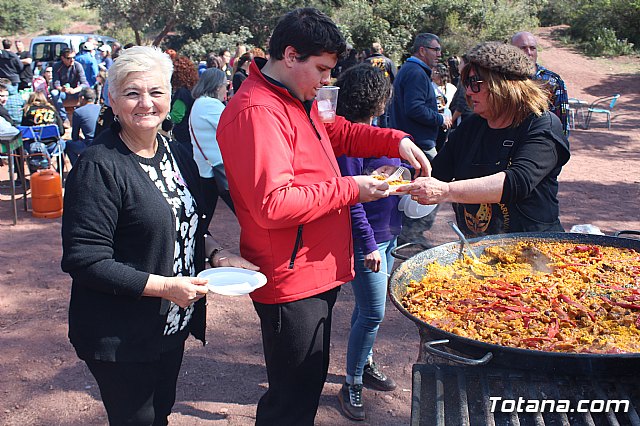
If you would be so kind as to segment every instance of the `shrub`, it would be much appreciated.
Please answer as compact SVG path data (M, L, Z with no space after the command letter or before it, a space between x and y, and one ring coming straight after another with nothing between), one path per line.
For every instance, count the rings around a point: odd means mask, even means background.
M585 53L592 56L612 56L629 55L634 53L633 44L628 42L627 39L621 40L618 39L614 30L607 28L599 28L593 36L586 40L583 44Z

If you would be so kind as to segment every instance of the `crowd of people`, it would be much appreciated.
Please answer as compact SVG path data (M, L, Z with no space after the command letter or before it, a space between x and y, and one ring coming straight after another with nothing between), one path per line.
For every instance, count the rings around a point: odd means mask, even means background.
M46 116L63 131L65 98L79 98L67 151L73 166L67 180L64 203L62 268L73 278L68 322L70 342L96 379L111 424L166 425L175 400L177 379L188 335L205 342L207 280L195 277L207 264L211 267L231 266L261 271L268 283L250 294L260 325L269 387L257 404L256 425L313 425L328 370L333 307L343 284L351 283L355 300L348 343L344 385L337 396L344 415L355 421L367 418L363 387L389 392L397 386L372 359L377 331L384 317L388 277L394 265L390 252L403 240L429 246L424 235L435 219L437 208L421 219L402 214L385 178L401 165L408 170L405 192L420 204L451 203L460 229L470 237L502 233L562 231L558 205L558 175L569 158L566 87L559 76L538 64L535 36L520 31L507 42L481 42L463 55L443 60L444 41L430 32L416 35L406 60L399 69L376 42L364 58L349 46L333 20L314 8L299 8L284 15L273 30L267 51L238 44L233 55L225 48L197 64L174 50L129 45L115 52L99 47L103 71L92 46L84 42L82 55L65 48L59 62L41 71L47 90L36 90L22 109L20 121L31 125ZM220 197L235 214L240 226L240 257L226 250L208 230ZM323 119L314 100L319 88L333 84L339 87L336 119ZM4 106L21 83L20 75L0 81L0 104ZM2 116L16 124L12 114L1 107ZM21 61L2 51L7 64ZM0 76L8 66L0 60Z

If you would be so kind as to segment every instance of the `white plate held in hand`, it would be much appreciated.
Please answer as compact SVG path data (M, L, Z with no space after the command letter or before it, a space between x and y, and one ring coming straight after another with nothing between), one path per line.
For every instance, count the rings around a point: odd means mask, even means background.
M408 217L412 219L418 219L428 215L436 208L437 204L431 205L426 205L420 204L416 201L409 199L404 206L404 214Z
M398 207L397 207L399 211L404 211L405 208L407 204L411 199L411 195L407 194L403 195L399 202Z
M208 287L209 291L224 295L234 296L247 294L265 285L267 281L266 276L259 272L240 268L230 267L219 267L203 270L197 275L198 277L208 279Z

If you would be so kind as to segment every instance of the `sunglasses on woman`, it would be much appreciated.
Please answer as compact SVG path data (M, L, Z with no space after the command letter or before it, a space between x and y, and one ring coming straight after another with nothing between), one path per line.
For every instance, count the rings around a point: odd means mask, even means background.
M479 93L480 91L480 84L484 82L478 75L474 75L467 78L463 80L463 83L465 87L470 87L472 92L475 93Z

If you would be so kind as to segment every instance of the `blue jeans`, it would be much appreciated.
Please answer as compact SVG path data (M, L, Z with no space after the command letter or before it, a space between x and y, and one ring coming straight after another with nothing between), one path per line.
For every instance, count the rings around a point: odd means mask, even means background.
M353 383L361 384L364 367L373 352L372 350L380 324L384 318L388 277L381 273L375 273L364 266L364 255L362 247L354 246L355 262L355 279L351 282L355 298L355 305L351 320L351 329L348 342L347 355L347 366L346 371L348 379L353 378ZM379 243L378 248L382 259L380 271L390 273L392 269L394 260L390 251L395 248L397 239Z
M68 116L65 108L63 104L67 98L73 99L73 98L77 99L80 93L70 94L65 93L55 89L51 91L51 95L53 103L57 110L63 120L68 120Z

